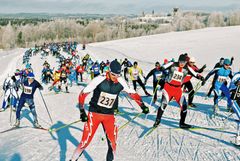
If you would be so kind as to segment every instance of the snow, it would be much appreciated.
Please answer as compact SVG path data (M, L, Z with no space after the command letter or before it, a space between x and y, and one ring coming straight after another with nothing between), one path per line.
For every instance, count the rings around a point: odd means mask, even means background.
M180 111L175 102L171 102L165 111L162 119L161 126L146 137L144 135L153 124L156 117L155 111L160 104L150 106L150 113L147 118L143 115L140 116L118 132L116 161L144 161L149 160L153 161L166 160L240 160L240 151L233 146L230 142L234 140L236 132L235 113L227 119L230 113L226 112L226 100L220 101L220 108L221 112L214 118L210 118L211 110L213 102L212 98L205 100L205 94L211 82L210 81L196 93L194 100L198 107L189 109L186 122L195 125L207 127L224 127L224 131L216 130L205 130L201 129L190 131L174 128L179 126ZM88 52L95 60L111 60L116 58L121 59L128 57L131 61L135 60L139 62L139 66L143 68L145 75L153 68L156 61L162 62L164 58L173 58L177 59L179 54L187 52L192 56L196 57L198 66L207 64L209 71L217 61L222 57L229 57L234 56L234 71L237 71L240 62L239 49L240 25L235 27L215 28L210 28L192 31L171 33L112 41L92 44L87 45L87 51L81 51L79 45L79 52L81 56ZM47 161L54 160L59 161L69 160L81 138L83 127L83 122L74 124L57 132L52 135L45 131L31 128L33 120L28 108L23 108L22 113L21 125L23 128L0 134L0 160L17 161L31 161L42 160ZM58 127L75 121L79 119L79 111L76 106L78 95L83 86L78 86L74 85L69 89L70 93L53 94L44 86L43 95L48 107L53 120L53 127ZM79 160L83 161L88 160L101 161L105 160L107 151L107 144L101 125L97 131L91 143L87 148L85 153ZM21 68L21 59L24 49L17 49L9 52L1 51L0 56L0 82L3 82L8 73L12 73L17 67ZM119 110L125 114L116 116L117 125L121 126L141 111L134 101L128 101L123 94L119 100ZM36 109L39 117L39 123L44 127L50 127L51 124L45 107L38 91L36 91L35 98ZM10 128L10 120L9 122L10 108L5 111L0 113L0 132ZM39 79L44 59L40 59L40 55L31 58L31 62L38 81ZM52 68L57 65L55 58L49 56L47 59ZM143 97L144 102L149 106L152 97ZM152 90L152 83L149 79L147 89L151 94ZM144 95L142 89L138 89L139 95ZM194 86L199 80L193 79ZM90 100L91 96L87 96L86 103Z

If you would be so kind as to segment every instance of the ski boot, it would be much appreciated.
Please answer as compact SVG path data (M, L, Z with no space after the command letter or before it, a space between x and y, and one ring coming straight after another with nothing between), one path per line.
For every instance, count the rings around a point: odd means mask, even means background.
M0 112L4 112L5 110L6 109L2 108L1 107Z
M160 124L160 120L158 119L157 118L153 126L155 128Z
M17 119L14 125L14 127L19 127L20 125L20 120Z
M193 127L191 125L183 123L180 123L179 126L180 128L187 129Z
M65 87L66 91L66 93L69 93L68 88L69 87Z
M195 108L197 107L195 104L191 103L187 106L189 106Z
M37 120L35 121L34 122L34 127L37 128L41 128L41 126L38 122Z
M218 105L214 105L213 108L213 113L216 114L218 114L216 113L220 110L219 109Z
M146 91L144 91L146 96L151 96L151 94L150 94Z

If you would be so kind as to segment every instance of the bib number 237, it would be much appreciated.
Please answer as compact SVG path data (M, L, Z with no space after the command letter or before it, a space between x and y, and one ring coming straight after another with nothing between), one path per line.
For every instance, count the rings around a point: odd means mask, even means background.
M113 94L105 93L106 92L101 92L99 99L97 104L100 106L107 108L112 108L113 105L116 99L117 95Z

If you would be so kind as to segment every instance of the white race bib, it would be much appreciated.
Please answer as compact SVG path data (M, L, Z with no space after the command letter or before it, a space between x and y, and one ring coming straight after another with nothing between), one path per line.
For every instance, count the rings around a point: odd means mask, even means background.
M227 81L227 77L223 76L219 76L218 79L219 82L222 83Z
M100 107L110 108L108 109L112 108L113 105L116 99L117 95L115 94L110 94L105 92L101 92L100 96L99 97L97 105L102 106Z
M158 73L157 75L156 73L156 79L159 80L161 79L162 73Z
M136 79L138 78L139 74L138 70L133 70L132 74L133 72L133 78Z
M183 73L182 72L174 71L172 78L172 80L179 82L181 82L183 78Z
M24 86L24 93L27 94L32 94L32 87Z

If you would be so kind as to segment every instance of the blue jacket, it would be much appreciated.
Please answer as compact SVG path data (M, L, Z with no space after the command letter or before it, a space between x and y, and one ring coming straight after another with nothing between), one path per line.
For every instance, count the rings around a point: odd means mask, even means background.
M236 72L238 73L235 73L231 81L230 86L230 90L235 90L237 88L236 84L239 80L240 82L240 72Z
M208 79L211 75L215 74L214 76L214 80L216 80L215 84L213 85L215 85L215 89L220 89L220 87L221 87L223 83L227 82L227 79L228 77L231 78L233 77L231 69L226 69L223 67L219 68L216 68L211 71L206 77L205 80L209 80Z
M21 99L22 97L24 98L33 99L33 96L37 88L39 88L41 91L43 88L39 82L35 80L30 84L29 83L27 79L26 81L24 81L22 85L23 85L23 91L21 95Z

